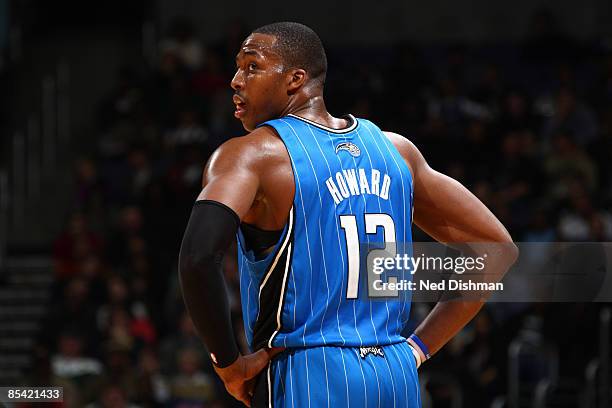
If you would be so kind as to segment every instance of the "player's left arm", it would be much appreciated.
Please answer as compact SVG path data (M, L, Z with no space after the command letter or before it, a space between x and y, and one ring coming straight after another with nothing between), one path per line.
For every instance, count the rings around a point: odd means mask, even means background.
M414 222L423 230L438 241L460 249L475 257L486 256L485 268L483 272L487 282L499 281L518 257L518 250L506 228L480 200L459 182L431 168L419 150L410 141L399 135L385 131L387 136L397 148L406 161L412 173L414 193ZM484 303L484 299L440 301L414 332L433 355L476 315Z

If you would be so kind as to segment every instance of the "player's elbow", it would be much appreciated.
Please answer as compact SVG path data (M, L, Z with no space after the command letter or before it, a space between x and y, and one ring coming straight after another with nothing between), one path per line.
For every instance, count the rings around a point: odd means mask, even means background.
M519 248L514 242L511 236L507 230L502 226L498 232L493 238L494 245L498 247L497 251L501 257L508 265L508 267L512 266L518 258L519 254Z
M498 236L493 236L489 238L489 242L482 247L481 251L487 254L488 259L492 262L491 267L489 270L493 276L495 276L497 280L501 280L503 277L517 260L519 256L519 248L513 241L508 232L504 229Z
M495 252L497 255L500 262L500 265L504 275L513 264L517 261L519 254L519 250L516 244L509 238L500 242L495 243Z
M514 242L511 241L505 244L506 248L505 247L506 257L508 261L510 267L511 266L517 261L520 252L518 247Z

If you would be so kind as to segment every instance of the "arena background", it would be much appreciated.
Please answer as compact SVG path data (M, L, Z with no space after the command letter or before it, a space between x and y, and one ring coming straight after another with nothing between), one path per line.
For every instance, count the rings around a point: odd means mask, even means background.
M330 56L326 98L331 113L366 117L413 140L435 168L465 183L505 224L516 241L612 241L612 3L606 0L489 2L484 0L409 2L377 1L287 3L113 0L103 2L0 0L0 385L64 386L65 406L116 407L132 406L211 407L237 406L220 385L184 311L177 284L176 262L180 239L199 188L203 165L212 151L227 138L244 133L232 114L230 83L236 50L250 29L269 22L289 19L306 23L319 32ZM609 303L495 303L487 306L458 336L420 370L424 407L604 407L610 404ZM229 257L226 266L238 334L242 340L235 257ZM431 305L421 303L413 309L416 323ZM415 239L428 239L417 231Z

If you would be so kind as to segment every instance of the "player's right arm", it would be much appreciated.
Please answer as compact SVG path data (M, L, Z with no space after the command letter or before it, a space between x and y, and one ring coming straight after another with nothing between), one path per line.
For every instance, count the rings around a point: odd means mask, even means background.
M481 201L459 182L431 168L419 150L410 141L399 135L385 132L407 163L413 176L414 198L414 222L422 229L436 240L457 247L475 257L483 256L487 258L482 276L488 281L499 281L517 258L518 251L505 227ZM414 332L429 350L430 354L435 353L475 316L484 303L484 300L456 300L439 302Z
M182 241L179 259L179 279L184 301L197 332L205 344L215 365L215 369L224 382L229 393L247 405L251 405L249 393L252 387L252 380L267 364L271 357L265 349L244 357L240 354L233 332L228 297L226 292L223 270L223 256L233 242L241 220L248 214L254 202L260 186L257 147L252 138L247 136L229 140L212 155L204 171L203 188L195 203Z

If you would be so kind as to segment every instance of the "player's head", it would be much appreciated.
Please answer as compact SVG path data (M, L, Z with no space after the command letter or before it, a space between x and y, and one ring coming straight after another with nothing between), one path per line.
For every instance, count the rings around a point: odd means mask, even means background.
M316 82L321 85L324 85L327 68L327 57L322 43L318 35L310 28L303 24L292 22L280 22L266 25L254 30L253 34L257 33L261 34L270 35L276 38L274 49L280 56L287 68L300 68L306 71L311 81Z
M258 124L283 115L300 98L307 98L322 94L327 68L327 59L321 40L313 30L302 24L290 22L281 22L263 26L253 31L242 44L236 59L238 69L230 85L235 91L234 102L237 106L235 114L242 122L245 129L251 131Z

